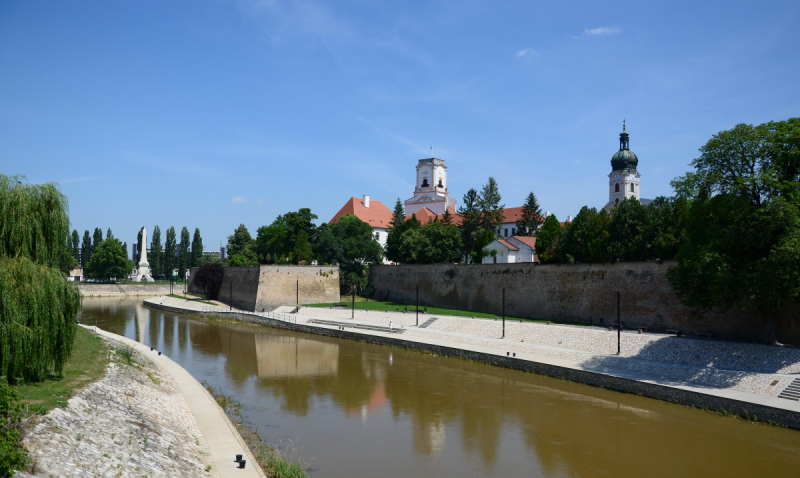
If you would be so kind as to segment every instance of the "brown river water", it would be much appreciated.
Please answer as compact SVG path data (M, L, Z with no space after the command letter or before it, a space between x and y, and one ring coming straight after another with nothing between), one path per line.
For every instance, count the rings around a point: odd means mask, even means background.
M81 321L157 348L191 373L244 404L242 411L245 421L267 441L311 465L310 474L316 478L373 476L388 477L735 477L800 476L800 432L721 416L700 410L542 376L413 351L244 324L223 322L147 309L140 299L85 299Z

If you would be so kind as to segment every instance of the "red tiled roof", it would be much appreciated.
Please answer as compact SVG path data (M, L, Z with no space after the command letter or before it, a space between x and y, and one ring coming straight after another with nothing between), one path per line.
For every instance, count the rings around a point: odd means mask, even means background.
M336 222L345 214L352 214L354 215L374 228L388 228L392 220L393 212L379 201L371 199L369 208L365 208L363 198L352 197L329 222L332 223Z
M413 214L422 225L426 224L434 218L436 218L441 222L443 218L443 214L436 215L426 207L424 207L414 213ZM453 224L457 226L461 224L461 217L457 212L448 206L448 211L450 212L452 225ZM413 215L407 215L404 220L410 220Z
M515 223L518 221L522 220L523 207L511 207L504 209L504 219L503 224ZM540 220L544 220L543 216Z
M515 246L502 239L496 239L498 240L496 241L505 246L510 250L516 251L520 250Z
M513 238L527 245L533 249L535 249L536 238L534 237L520 236L513 236Z

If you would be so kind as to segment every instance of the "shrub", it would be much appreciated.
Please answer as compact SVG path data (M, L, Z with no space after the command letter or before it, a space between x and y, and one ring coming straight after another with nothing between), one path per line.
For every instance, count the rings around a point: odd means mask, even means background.
M224 273L223 267L219 264L207 264L200 267L195 273L192 278L192 282L197 289L204 295L209 298L214 300L218 298L219 293Z
M0 379L0 476L13 476L16 470L23 468L30 462L26 450L20 445L23 410L18 400L18 393L11 388L5 380Z

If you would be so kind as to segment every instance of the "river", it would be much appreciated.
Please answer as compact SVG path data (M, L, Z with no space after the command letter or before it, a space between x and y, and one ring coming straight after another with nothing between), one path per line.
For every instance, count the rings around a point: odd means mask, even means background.
M308 463L315 478L370 476L393 477L600 477L711 477L796 476L800 467L800 432L721 416L700 410L542 376L413 351L244 324L217 321L148 309L137 299L84 299L81 321L157 348L191 373L244 404L242 412L246 422L266 440Z

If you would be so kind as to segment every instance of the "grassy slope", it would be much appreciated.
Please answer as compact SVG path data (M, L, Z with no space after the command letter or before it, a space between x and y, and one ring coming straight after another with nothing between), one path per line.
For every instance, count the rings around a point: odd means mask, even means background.
M412 313L416 311L416 306L412 304L406 304L394 302L370 301L357 296L355 306L356 310L394 311L401 310L407 307L409 312ZM460 316L482 318L493 318L500 316L496 314L490 314L461 310L431 307L427 307L427 315L443 315ZM330 307L334 305L342 305L350 308L352 304L351 300L344 300L338 303L304 304L304 306L315 307ZM507 315L506 318L518 320L521 319L529 321L539 321L543 322L546 320L527 317L519 317ZM420 306L420 312L426 307ZM572 324L576 326L581 324ZM423 316L421 315L421 321Z
M95 339L92 331L79 327L76 334L72 355L65 365L62 376L50 375L42 382L23 385L13 387L20 393L21 401L29 405L31 411L46 413L57 406L65 407L69 399L80 391L85 386L103 377L109 362L108 348L105 342L99 337Z

